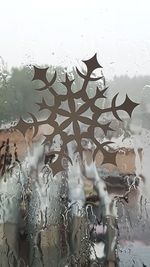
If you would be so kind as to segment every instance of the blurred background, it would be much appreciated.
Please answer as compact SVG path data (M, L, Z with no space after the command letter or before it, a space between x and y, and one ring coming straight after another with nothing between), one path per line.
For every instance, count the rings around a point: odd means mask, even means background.
M107 166L103 169L101 165L101 158L97 158L97 164L100 175L105 174L104 178L109 194L120 196L122 191L133 189L127 202L118 202L118 221L119 233L118 254L120 267L127 266L150 266L149 256L150 238L149 231L150 227L149 222L150 199L149 182L150 130L150 32L149 28L150 22L150 0L134 0L130 1L108 0L103 1L99 0L88 1L50 0L28 0L24 1L14 0L2 0L0 6L0 129L9 128L10 124L15 121L21 116L25 119L30 118L28 111L40 118L46 117L45 111L39 112L36 103L41 101L43 96L48 104L53 104L54 99L47 91L39 92L35 90L43 85L40 81L32 81L34 73L33 65L43 68L49 67L47 76L50 80L56 70L58 75L54 88L59 93L65 94L65 88L60 82L64 80L67 71L70 77L76 78L75 89L80 89L83 80L77 76L75 67L84 72L85 68L83 61L89 59L96 53L98 61L103 67L102 72L105 77L108 88L105 94L108 97L97 105L104 107L110 107L112 98L118 92L117 105L123 103L127 94L135 102L140 104L133 112L131 120L124 111L121 115L123 122L112 121L112 125L116 131L105 138L114 141L116 145L110 149L119 149L117 160L118 167ZM34 245L43 242L45 266L49 266L49 258L54 257L53 266L57 266L56 259L62 259L61 253L67 257L60 243L60 236L66 241L65 233L67 232L65 222L59 216L60 210L64 212L68 204L67 199L64 205L60 196L65 190L57 180L49 179L50 189L48 197L53 196L48 199L44 193L47 189L47 183L42 180L40 185L33 180L31 182L35 190L27 205L29 209L28 217L23 215L20 220L21 229L18 236L18 217L20 216L19 203L24 203L22 199L24 185L28 184L28 170L25 164L30 162L36 169L39 163L37 159L41 152L41 147L37 141L31 154L21 134L15 132L11 133L1 130L0 141L11 139L0 147L9 153L9 144L16 154L14 143L18 141L18 155L22 155L25 175L15 166L16 171L10 184L5 183L4 177L0 179L1 200L1 234L0 238L1 246L5 259L4 267L8 260L7 253L13 258L12 253L18 245L18 239L22 243L21 252L15 254L20 255L27 262L28 255L24 255L23 251L27 251L28 241L30 244L32 257L38 255L32 266L38 266L37 261L41 261L41 249L35 249ZM57 219L64 231L62 236L62 229L55 228L56 234L48 230L48 239L40 223L39 210L46 220L47 212L47 200L50 208L48 212L50 228L54 224L58 225ZM141 178L142 186L135 188L129 178ZM89 97L92 91L98 83L91 83L89 89ZM11 249L7 248L3 233L7 236ZM53 240L53 236L57 246L52 243L49 256L49 240ZM26 231L33 233L24 243ZM57 245L61 247L61 252L58 257ZM105 116L106 121L112 120L111 116ZM27 209L21 207L21 212L25 213ZM97 253L101 254L101 248L97 248ZM86 180L87 190L91 187ZM12 258L12 266L17 266ZM99 76L99 70L94 73ZM39 232L43 239L40 241ZM15 183L16 190L12 189ZM4 225L10 228L5 230ZM10 202L8 195L12 196ZM17 201L14 203L14 195ZM11 202L11 213L9 213L10 207ZM17 211L15 216L13 210ZM25 158L26 153L29 157ZM66 178L61 177L62 181ZM103 139L104 135L99 137Z

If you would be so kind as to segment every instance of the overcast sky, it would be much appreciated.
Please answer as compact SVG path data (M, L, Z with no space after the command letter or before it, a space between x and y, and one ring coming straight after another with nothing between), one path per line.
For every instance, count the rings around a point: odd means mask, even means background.
M38 65L46 63L50 64L79 65L82 60L90 58L97 52L99 61L104 69L104 73L107 78L113 77L113 75L127 74L132 76L142 74L150 74L150 0L103 0L105 1L97 0L41 0L0 0L0 54L11 68L12 65L36 64Z

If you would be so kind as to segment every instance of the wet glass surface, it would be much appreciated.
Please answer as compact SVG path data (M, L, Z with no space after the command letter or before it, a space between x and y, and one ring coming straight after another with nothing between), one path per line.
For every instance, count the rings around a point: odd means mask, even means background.
M0 267L90 267L94 266L109 267L145 267L150 266L149 252L150 248L150 184L149 180L150 138L150 81L149 70L150 66L149 5L147 0L124 2L106 0L102 2L98 1L91 3L78 1L72 5L68 2L65 6L56 0L50 3L46 0L40 5L34 1L22 2L23 9L16 0L9 4L7 0L1 3L0 30L1 41L0 52ZM63 143L65 139L67 144L60 155L59 150ZM53 134L54 128L56 132L55 140L49 139L48 135ZM88 84L86 94L82 97L81 88L85 89ZM95 150L100 144L105 143L96 154ZM46 137L49 142L43 143Z

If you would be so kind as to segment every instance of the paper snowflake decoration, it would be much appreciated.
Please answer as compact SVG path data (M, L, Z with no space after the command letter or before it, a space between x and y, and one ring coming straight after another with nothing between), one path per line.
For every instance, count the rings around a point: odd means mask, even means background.
M50 106L46 102L44 98L43 98L41 103L37 103L42 111L46 109L51 112L47 119L40 121L32 114L31 115L33 122L29 123L24 121L21 117L16 127L24 136L30 126L34 126L34 137L37 133L40 125L47 124L53 127L54 131L48 135L46 135L44 143L52 143L56 135L60 135L61 139L61 149L58 151L54 151L51 153L56 153L58 156L56 161L52 163L51 167L54 175L63 170L62 159L65 158L71 160L67 154L67 145L74 140L76 143L76 150L82 158L83 149L82 142L83 139L90 139L95 145L95 150L93 154L93 161L100 150L103 155L103 160L102 164L107 163L116 164L116 156L117 152L111 152L104 148L111 143L110 141L104 142L98 141L95 136L95 129L98 128L103 130L105 137L108 133L106 132L114 130L110 126L111 122L104 124L99 123L102 114L111 113L117 120L122 121L117 112L122 110L127 112L130 118L134 109L139 104L132 102L127 94L125 101L120 105L116 105L117 94L113 97L110 108L99 108L96 104L96 100L106 98L105 93L108 88L105 85L105 79L103 75L99 77L91 76L96 69L103 67L98 63L96 53L92 58L83 62L86 66L86 73L81 73L77 67L76 70L77 74L83 81L82 86L75 92L73 92L72 87L75 80L69 78L69 74L66 73L65 80L61 82L66 89L66 94L58 94L53 86L56 81L57 75L56 70L50 82L47 78L47 74L48 68L38 68L34 66L34 75L33 80L39 80L43 82L45 86L36 90L43 91L48 89L50 94L54 96L54 104ZM94 82L94 96L90 97L88 95L88 88L89 82ZM98 80L103 81L104 88L102 89L95 85ZM66 131L71 124L73 130L71 134ZM68 110L61 107L64 102L68 104ZM86 131L82 131L81 124L87 125ZM85 116L85 112L90 109L91 116ZM62 122L58 122L57 116L64 118ZM77 105L77 101L83 102L80 107Z

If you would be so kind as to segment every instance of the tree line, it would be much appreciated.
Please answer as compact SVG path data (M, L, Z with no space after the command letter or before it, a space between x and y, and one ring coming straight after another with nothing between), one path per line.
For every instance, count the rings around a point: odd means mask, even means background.
M41 92L34 90L43 86L42 81L32 81L33 75L33 68L25 67L25 66L21 68L13 67L10 72L6 69L0 72L0 123L17 120L21 115L24 119L28 117L28 112L35 114L38 110L38 106L34 103L40 102L43 96L48 104L53 104L53 97L49 94L48 90ZM111 99L115 93L119 92L120 95L123 95L122 98L124 99L124 93L128 93L132 97L134 101L139 101L141 96L142 89L146 84L150 84L150 76L140 76L131 78L127 76L121 76L119 77L115 76L113 80L107 82L111 86L108 90L107 95L108 99ZM57 80L54 86L58 93L65 93L65 87L59 82L64 81L66 69L60 66L54 68L50 65L48 75L50 80L56 69L57 73ZM75 69L70 72L71 77L75 78L76 89L81 87L82 83L82 79L77 76Z

